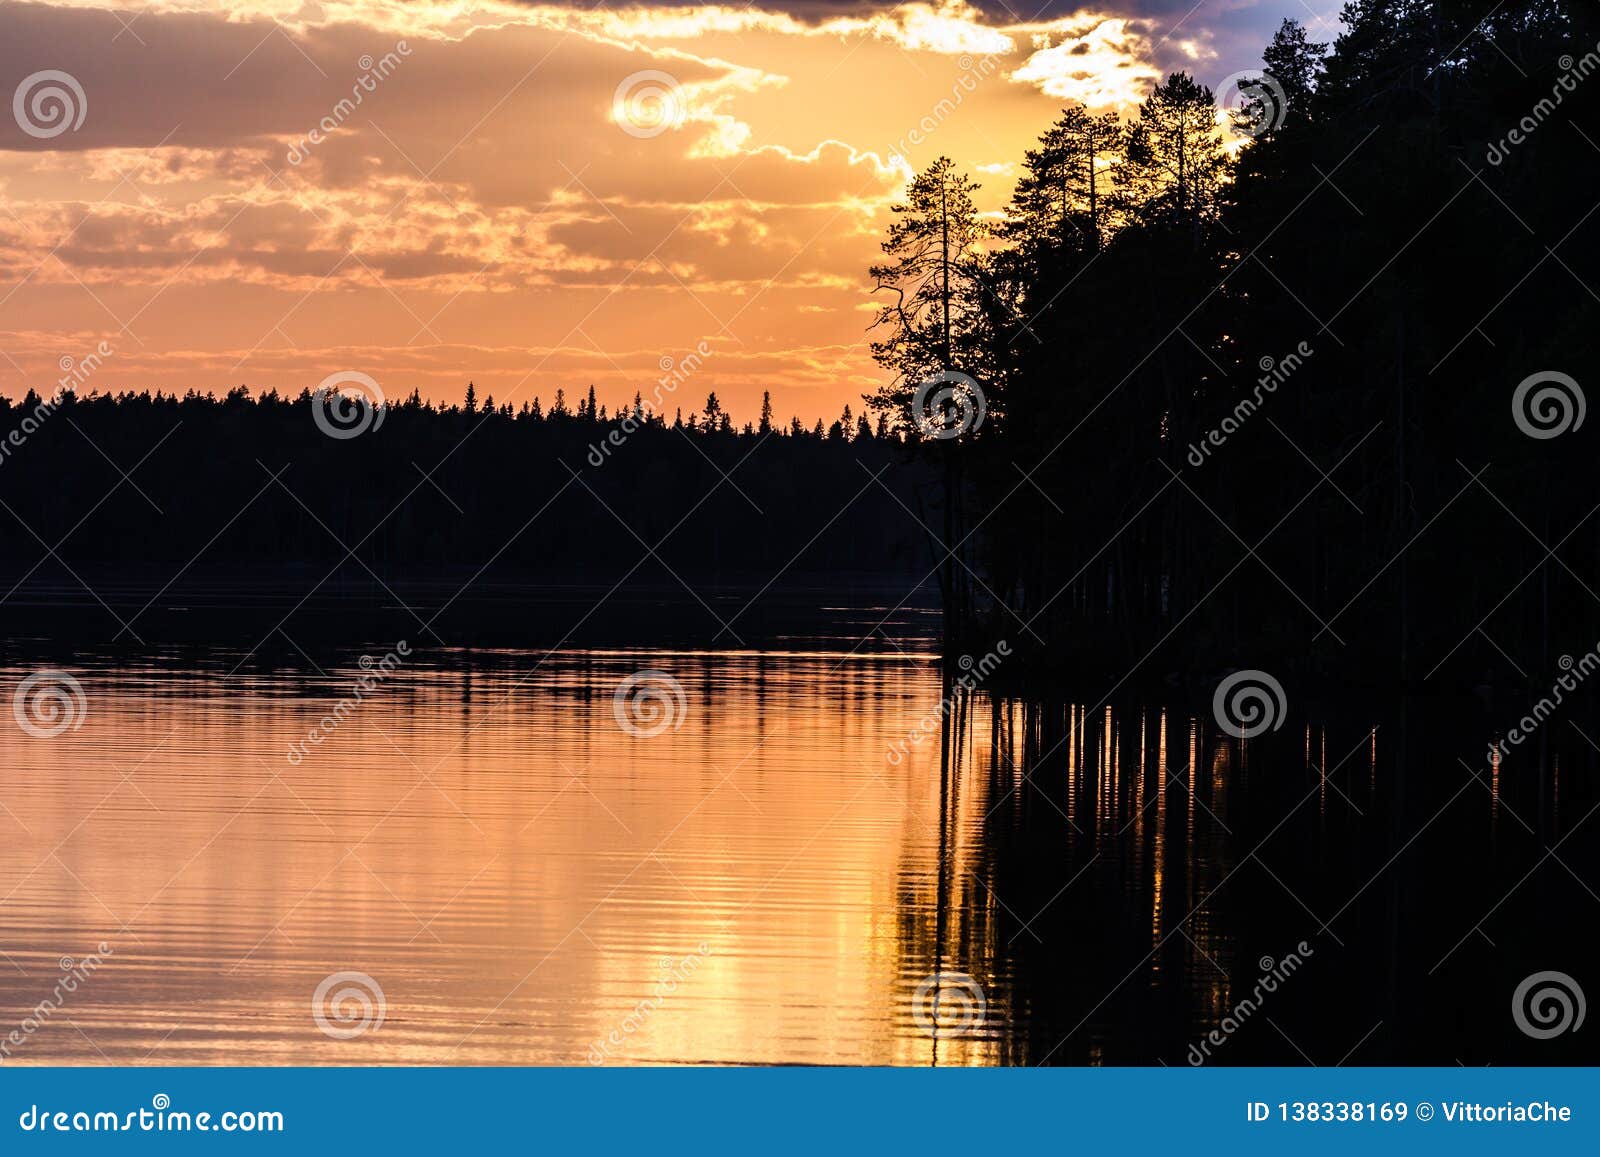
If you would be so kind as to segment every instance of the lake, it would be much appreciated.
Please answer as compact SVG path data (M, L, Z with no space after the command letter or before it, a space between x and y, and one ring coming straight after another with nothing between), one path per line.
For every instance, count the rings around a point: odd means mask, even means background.
M996 696L1003 665L957 668L970 687L952 687L915 631L866 652L819 640L766 650L462 651L379 647L261 661L239 652L65 653L6 660L0 686L19 714L0 728L0 1034L4 1063L271 1064L1332 1064L1593 1061L1592 1031L1539 1040L1517 1029L1510 1002L1520 980L1543 969L1582 975L1599 900L1574 875L1595 869L1596 763L1588 720L1548 722L1542 740L1490 764L1486 743L1523 705L1290 704L1280 729L1243 741L1221 732L1207 702L1102 704Z

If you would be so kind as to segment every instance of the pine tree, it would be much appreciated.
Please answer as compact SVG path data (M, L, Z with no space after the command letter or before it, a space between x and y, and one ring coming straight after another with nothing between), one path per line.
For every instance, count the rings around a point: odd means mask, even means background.
M887 329L886 336L872 343L873 358L897 377L867 399L869 407L892 414L898 422L915 431L923 428L923 417L912 412L919 385L942 371L967 372L976 369L983 307L982 246L990 232L972 200L979 186L956 170L949 158L941 157L908 184L906 201L891 207L895 216L881 249L893 259L870 269L878 291L894 297L881 307L875 325Z
M1023 248L1034 246L1096 251L1104 239L1108 214L1111 160L1122 150L1124 130L1115 112L1093 117L1082 105L1066 109L1041 137L1037 148L1027 150L1008 216L1006 233Z
M764 391L759 421L758 432L763 435L771 434L772 429L772 408L770 391Z
M1309 41L1305 28L1298 21L1285 18L1262 55L1267 72L1283 89L1289 116L1305 118L1310 114L1312 94L1328 48L1327 44Z
M1220 188L1227 171L1227 160L1217 123L1212 91L1183 72L1173 73L1163 85L1159 83L1141 107L1138 120L1130 130L1118 176L1126 207L1148 224L1165 223L1191 230L1197 245L1202 227L1215 219Z

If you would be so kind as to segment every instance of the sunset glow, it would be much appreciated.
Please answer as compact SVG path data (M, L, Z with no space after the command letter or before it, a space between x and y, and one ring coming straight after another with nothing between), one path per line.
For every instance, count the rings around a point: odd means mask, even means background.
M1158 2L1016 19L960 4L911 4L833 16L726 6L588 10L467 0L450 3L129 2L1 5L8 31L2 80L9 94L44 60L81 81L86 106L80 127L41 137L4 118L0 134L0 392L53 389L61 362L108 344L113 352L79 390L299 390L341 370L371 374L389 395L457 400L469 379L499 403L594 387L613 406L656 381L662 362L707 343L712 352L692 393L714 389L742 421L771 389L778 413L830 418L883 378L866 352L872 305L864 272L908 174L941 153L970 159L991 210L1010 194L1009 166L1066 100L1129 110L1169 68L1214 80L1257 62L1263 29L1282 13L1256 11L1235 37L1225 22L1192 29Z

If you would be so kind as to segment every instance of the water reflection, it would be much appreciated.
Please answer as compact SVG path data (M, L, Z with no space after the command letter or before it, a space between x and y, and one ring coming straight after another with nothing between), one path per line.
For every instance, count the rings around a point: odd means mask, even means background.
M81 728L47 740L1 727L0 1017L26 1030L7 1062L523 1064L527 1063L1182 1064L1193 1043L1230 1021L1263 972L1305 944L1307 965L1209 1054L1220 1064L1502 1059L1522 1045L1505 1030L1500 986L1527 963L1560 968L1579 885L1542 875L1511 903L1485 911L1594 805L1594 758L1570 755L1559 776L1526 758L1485 767L1481 786L1452 769L1454 752L1440 719L1346 711L1246 743L1219 733L1209 718L1166 704L1113 706L1003 698L950 683L925 654L610 651L557 654L486 652L415 655L326 727L362 670L350 654L319 669L171 655L137 664L72 657L89 706ZM620 727L612 695L640 669L663 671L682 684L683 717L650 738ZM341 971L368 978L383 1000L382 1026L342 1039L317 1027L311 994ZM106 944L105 964L39 1017L68 956L81 960ZM1594 844L1574 838L1560 852L1575 867L1593 862ZM287 753L317 727L327 735L295 763ZM6 695L34 666L0 667Z

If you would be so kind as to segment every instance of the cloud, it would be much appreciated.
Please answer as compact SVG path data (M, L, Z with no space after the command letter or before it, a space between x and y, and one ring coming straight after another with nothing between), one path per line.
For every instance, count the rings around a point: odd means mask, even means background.
M1002 4L762 3L752 7L663 4L613 9L486 0L78 0L48 5L0 2L0 97L38 70L62 70L81 82L87 104L80 128L40 137L0 114L0 389L16 394L91 334L110 333L121 355L105 368L103 386L292 386L353 365L454 397L472 374L483 392L553 392L550 375L576 375L608 396L631 396L661 355L708 338L721 344L704 382L740 410L774 387L780 408L827 416L877 381L862 330L867 268L907 172L945 152L981 174L986 209L1004 203L1015 161L1065 100L1131 106L1163 71L1189 65L1203 81L1251 64L1226 55L1267 18L1261 5L1198 14L1166 0L1051 7L1022 21ZM640 83L666 101L662 123L629 124ZM906 143L938 111L935 128Z
M1075 31L1037 34L1036 47L1024 63L1010 74L1014 82L1036 85L1044 94L1066 101L1080 102L1094 109L1127 107L1138 102L1161 77L1161 69L1155 65L1150 32L1123 19L1104 19Z

